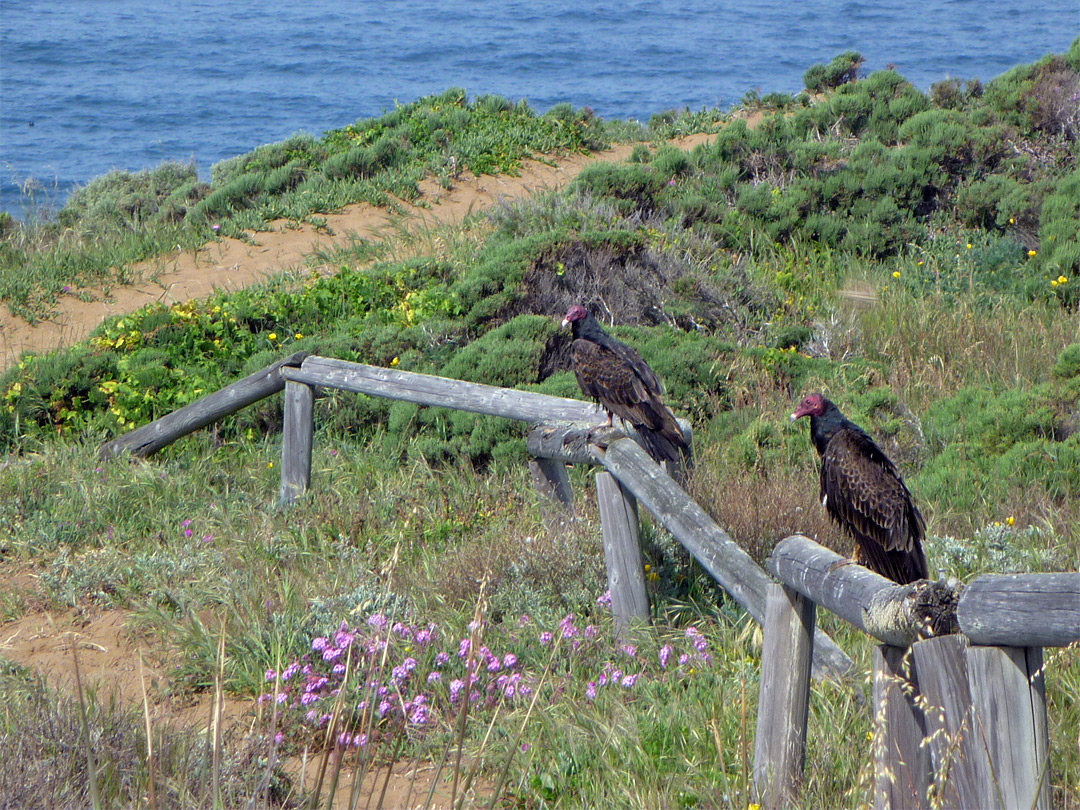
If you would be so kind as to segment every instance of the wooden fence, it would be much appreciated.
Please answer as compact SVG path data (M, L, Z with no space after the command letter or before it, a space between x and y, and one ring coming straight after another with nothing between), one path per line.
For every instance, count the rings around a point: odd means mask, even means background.
M882 642L873 654L875 808L1046 808L1050 807L1047 720L1042 648L1080 642L1080 573L979 576L957 593L942 582L899 586L860 566L835 566L840 556L804 537L794 536L777 544L768 566L780 583L768 586L754 773L763 808L783 807L796 799L803 770L809 699L809 657L813 647L816 605L821 604Z
M650 611L640 546L637 510L640 501L759 624L765 620L766 592L771 579L633 439L633 431L605 427L606 415L593 403L302 354L287 358L103 446L101 453L108 458L123 452L144 456L257 400L285 390L280 504L290 505L311 487L314 394L316 388L330 388L524 421L532 425L527 439L532 477L550 525L555 529L573 517L574 498L566 468L567 463L601 466L596 478L606 564L616 624L621 633L649 619ZM854 668L850 659L824 632L816 630L813 661L817 677L843 677ZM692 445L691 425L680 419L680 425Z
M596 480L612 606L620 633L648 619L650 611L640 548L637 511L640 502L765 629L754 776L764 807L780 807L796 798L803 771L811 677L841 677L853 671L852 662L815 623L818 603L880 640L873 659L875 808L1045 808L1049 803L1048 740L1041 649L1080 641L1080 573L977 578L958 594L940 582L901 587L857 565L835 567L840 556L799 535L779 543L768 563L776 582L741 549L623 429L604 427L604 412L586 402L353 363L298 353L103 446L102 455L149 455L177 439L278 391L285 390L280 502L288 506L311 487L314 389L331 388L531 422L527 442L532 476L548 521L555 530L573 517L574 501L566 464L599 465ZM679 422L690 440L690 425Z

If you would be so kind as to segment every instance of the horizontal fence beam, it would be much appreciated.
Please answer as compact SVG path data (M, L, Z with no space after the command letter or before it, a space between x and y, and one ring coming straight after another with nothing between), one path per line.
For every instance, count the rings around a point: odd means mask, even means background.
M621 482L694 557L719 584L761 624L765 619L766 592L771 579L753 560L693 499L689 497L639 445L627 438L614 441L605 451L596 448L595 458ZM815 676L841 677L851 672L854 666L850 658L819 628L815 633L814 652Z
M974 645L1026 647L1066 646L1080 640L1080 573L1044 573L1035 574L983 575L972 580L961 593L957 613L960 629Z
M306 359L299 369L287 369L285 379L321 387L332 388L430 406L437 406L529 422L560 421L573 421L597 424L606 422L606 414L594 404L583 401L417 373L355 363L312 355Z
M283 370L298 366L308 356L308 352L298 352L221 389L103 445L99 454L104 458L111 458L126 452L135 456L146 457L181 438L283 389L285 385Z
M777 544L766 565L780 581L886 644L901 647L907 646L923 635L937 635L955 632L955 593L943 583L927 582L901 586L859 565L844 564L845 558L803 536L792 536Z
M629 425L584 425L580 423L550 422L534 425L527 437L527 448L530 455L539 458L546 458L570 464L598 464L595 449L605 450L613 443L624 438L636 439L636 432ZM692 436L692 428L687 420L677 419L680 428L688 439Z

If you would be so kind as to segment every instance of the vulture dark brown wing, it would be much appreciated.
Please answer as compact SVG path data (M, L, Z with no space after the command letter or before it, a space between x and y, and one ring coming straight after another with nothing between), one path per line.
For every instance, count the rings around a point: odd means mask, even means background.
M928 576L921 544L925 531L923 519L894 465L867 435L859 430L842 429L830 440L823 456L821 470L821 494L830 515L852 533L868 567L901 583Z
M647 426L656 429L662 426L656 415L657 398L646 382L641 379L632 364L617 351L590 341L578 339L572 343L572 357L575 373L583 392L597 400L607 409L631 424ZM655 376L649 369L649 374L655 381Z

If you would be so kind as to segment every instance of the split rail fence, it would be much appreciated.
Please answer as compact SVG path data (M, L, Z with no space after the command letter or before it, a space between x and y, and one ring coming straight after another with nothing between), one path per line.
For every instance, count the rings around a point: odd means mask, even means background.
M621 634L649 620L650 611L639 540L638 503L642 504L765 629L754 774L764 807L780 807L796 800L803 770L811 677L843 677L853 671L852 661L815 623L818 603L883 642L874 652L875 808L1049 807L1048 741L1041 649L1080 641L1080 573L976 578L959 596L941 582L901 587L859 566L835 566L842 558L799 535L779 543L768 563L772 577L752 560L633 438L633 432L606 426L606 415L591 403L297 353L103 446L101 454L147 456L188 434L279 391L285 390L280 503L288 506L311 487L314 391L329 388L530 422L527 440L531 474L549 524L556 530L573 515L574 499L566 464L597 465L596 482L612 607ZM690 440L690 425L679 423Z
M857 565L839 565L843 558L803 536L791 536L777 545L767 565L779 582L768 586L754 772L763 808L783 807L797 801L805 754L810 685L809 660L814 642L816 606L822 605L881 642L873 652L874 808L916 808L1041 809L1050 807L1049 739L1042 648L1080 643L1080 573L1063 573L978 576L958 592L938 581L901 586Z

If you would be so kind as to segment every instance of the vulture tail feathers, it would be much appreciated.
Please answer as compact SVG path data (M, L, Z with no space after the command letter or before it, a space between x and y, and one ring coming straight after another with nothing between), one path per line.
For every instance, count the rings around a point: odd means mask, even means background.
M854 560L882 576L899 584L907 584L929 578L928 564L920 544L916 542L911 550L889 550L879 543L869 538L865 538L854 532L856 541Z
M684 461L684 452L686 448L686 442L681 432L677 428L673 436L672 431L667 429L653 430L644 426L637 426L636 431L645 449L654 460L661 464L665 461L680 462Z

